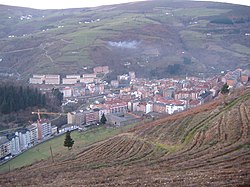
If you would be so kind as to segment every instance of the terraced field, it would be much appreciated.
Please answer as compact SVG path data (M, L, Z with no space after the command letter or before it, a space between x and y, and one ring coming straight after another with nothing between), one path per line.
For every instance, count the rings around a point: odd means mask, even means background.
M49 160L38 162L30 166L15 170L11 172L0 175L0 186L26 186L30 185L67 186L250 186L250 89L242 90L241 93L232 94L228 97L188 111L149 123L146 123L136 127L129 131L91 145L87 147L83 147L81 152L73 157L69 154L67 158L60 161L60 158L56 158L56 162L53 163Z

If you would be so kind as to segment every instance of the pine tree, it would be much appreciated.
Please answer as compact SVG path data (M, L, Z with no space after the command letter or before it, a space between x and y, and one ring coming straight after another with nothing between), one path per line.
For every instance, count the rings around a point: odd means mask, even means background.
M100 122L103 124L105 124L107 120L103 112L101 119L100 118Z
M74 140L71 138L70 131L67 131L66 134L64 142L64 146L69 148L68 149L69 151L72 147L74 143Z
M221 90L222 95L223 94L225 94L229 93L229 86L226 84L224 84Z

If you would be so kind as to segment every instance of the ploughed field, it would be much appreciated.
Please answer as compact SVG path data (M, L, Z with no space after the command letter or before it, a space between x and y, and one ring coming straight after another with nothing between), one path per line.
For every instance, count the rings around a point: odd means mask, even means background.
M64 155L64 159L56 158L53 164L50 159L0 175L0 186L27 186L31 185L38 186L44 185L51 186L246 186L250 185L250 89L229 95L229 97L220 99L202 106L158 120L152 122L139 125L129 131L91 145L87 147L83 147L81 152L75 155L69 152L67 156Z

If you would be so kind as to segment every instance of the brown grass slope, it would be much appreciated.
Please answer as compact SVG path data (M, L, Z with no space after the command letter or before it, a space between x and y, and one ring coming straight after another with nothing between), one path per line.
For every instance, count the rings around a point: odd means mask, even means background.
M0 174L0 186L79 186L246 186L250 184L250 90L246 89L225 98L219 99L209 104L156 121L143 124L127 132L98 143L92 145L83 149L81 153L62 161L58 158L54 164L50 160L39 162L28 167L21 168L5 174Z

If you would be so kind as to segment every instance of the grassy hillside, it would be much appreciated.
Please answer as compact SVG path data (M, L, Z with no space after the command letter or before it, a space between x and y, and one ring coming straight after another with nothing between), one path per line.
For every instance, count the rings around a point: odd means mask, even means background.
M208 185L215 186L246 186L250 184L249 176L250 174L250 133L249 129L250 119L250 90L246 89L234 93L229 96L188 111L184 112L152 122L139 125L130 130L111 137L102 141L78 149L78 151L73 153L69 152L58 155L54 163L49 160L41 161L26 167L4 174L0 174L0 184L4 186L26 185L39 185L42 181L44 185L69 186L77 186L81 185L90 186L204 186Z
M158 0L150 2L143 2L94 8L59 10L39 10L1 6L0 25L0 54L2 71L18 73L25 79L34 73L57 73L64 74L89 72L92 67L99 65L109 65L115 74L122 73L132 70L136 71L140 76L160 76L173 75L167 70L168 65L179 64L180 70L173 73L180 74L186 73L195 74L202 72L211 73L249 65L249 36L245 35L249 30L250 22L250 7L217 3L178 1L166 1ZM189 64L184 63L184 57L191 59ZM233 24L228 24L224 21L229 20Z

